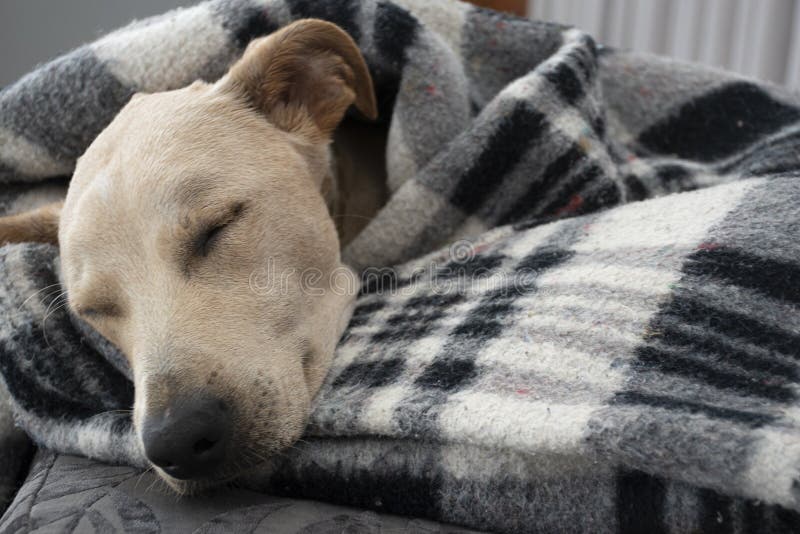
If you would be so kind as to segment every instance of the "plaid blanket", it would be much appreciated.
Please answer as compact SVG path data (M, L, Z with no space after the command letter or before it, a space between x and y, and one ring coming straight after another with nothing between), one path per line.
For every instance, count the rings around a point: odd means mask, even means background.
M502 532L559 531L627 532L770 531L800 528L800 313L800 181L800 100L793 93L720 71L601 47L579 30L510 17L457 2L421 0L217 0L134 24L45 65L0 93L0 174L6 211L30 201L55 176L69 174L76 158L135 91L161 91L220 76L249 40L301 17L320 17L338 23L358 41L374 77L383 121L389 122L388 165L391 199L343 253L363 272L363 291L301 443L243 478L253 488L418 516ZM123 360L113 348L64 309L59 290L57 250L41 244L0 248L0 368L18 424L41 446L113 462L145 464L128 415L133 393Z

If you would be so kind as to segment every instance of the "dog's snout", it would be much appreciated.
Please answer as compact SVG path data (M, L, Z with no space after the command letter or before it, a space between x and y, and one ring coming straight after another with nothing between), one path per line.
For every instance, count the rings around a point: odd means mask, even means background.
M158 413L148 415L143 422L142 437L146 455L149 460L173 478L182 479L196 478L211 474L224 460L230 436L230 420L227 407L222 401L215 397L206 396L175 400Z

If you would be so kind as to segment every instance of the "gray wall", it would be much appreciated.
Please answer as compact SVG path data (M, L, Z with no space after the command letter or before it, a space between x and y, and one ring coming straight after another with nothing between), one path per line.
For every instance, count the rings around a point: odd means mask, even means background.
M41 63L127 23L132 20L158 14L176 7L194 4L197 0L0 0L0 86L8 85Z

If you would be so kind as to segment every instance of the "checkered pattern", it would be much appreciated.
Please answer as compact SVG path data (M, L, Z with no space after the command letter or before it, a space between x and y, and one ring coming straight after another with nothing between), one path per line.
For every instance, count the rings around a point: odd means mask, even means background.
M798 414L800 307L800 181L800 108L796 94L718 71L599 47L580 30L509 17L456 2L417 0L377 1L227 0L206 3L128 27L42 67L0 95L0 180L17 183L2 199L9 211L45 179L69 173L76 157L135 91L158 91L220 76L249 40L303 16L321 17L339 24L357 40L373 73L383 122L389 122L388 168L391 197L386 207L344 251L345 259L364 271L364 289L313 413L304 443L244 479L250 487L425 517L496 531L774 531L800 527L800 418ZM143 460L126 414L112 411L131 406L132 392L122 360L105 342L58 306L56 250L28 244L0 249L3 320L0 324L0 367L18 422L38 443L56 450L142 466Z

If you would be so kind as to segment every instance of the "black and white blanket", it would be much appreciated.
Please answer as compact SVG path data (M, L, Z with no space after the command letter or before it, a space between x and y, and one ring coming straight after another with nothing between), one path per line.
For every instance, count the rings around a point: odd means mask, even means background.
M243 480L252 487L505 532L556 531L771 531L800 526L800 100L796 94L720 71L601 47L578 29L519 19L445 0L216 0L131 25L41 67L0 94L0 176L4 206L10 212L53 188L52 177L69 174L76 159L134 92L164 90L220 76L250 40L300 17L319 17L338 23L358 41L374 76L383 120L391 124L387 148L390 202L345 251L346 260L364 271L363 291L301 444ZM127 413L134 395L120 355L65 311L58 287L58 250L38 244L0 248L0 368L18 424L41 446L113 462L144 465Z

